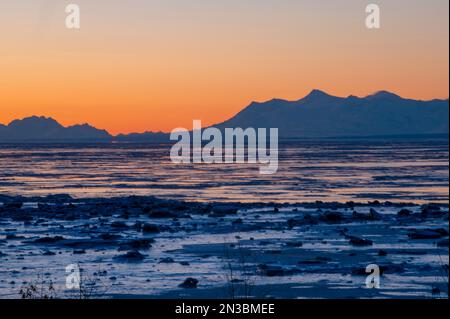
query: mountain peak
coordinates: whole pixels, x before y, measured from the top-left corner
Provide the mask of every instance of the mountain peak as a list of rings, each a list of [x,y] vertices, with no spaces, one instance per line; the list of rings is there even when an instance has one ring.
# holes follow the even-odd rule
[[[327,93],[321,90],[317,89],[313,89],[308,95],[308,96],[313,97],[328,96],[332,96]]]
[[[331,99],[337,98],[323,91],[317,89],[313,89],[309,94],[302,99],[300,100],[303,101],[308,102],[319,101],[323,101],[324,99],[328,99],[333,98]]]
[[[8,127],[10,128],[14,128],[27,126],[38,127],[49,127],[58,128],[62,127],[57,121],[52,118],[48,117],[49,118],[42,116],[30,116],[32,117],[27,117],[20,120],[15,120],[10,123],[9,123]]]
[[[384,99],[389,98],[393,98],[397,99],[402,98],[396,94],[393,93],[388,91],[382,90],[368,96],[367,98],[382,98]]]
[[[0,141],[12,142],[21,141],[42,141],[46,142],[51,141],[108,141],[111,137],[107,131],[97,129],[88,124],[76,125],[69,127],[65,127],[52,118],[41,116],[33,116],[22,119],[12,121],[8,126],[0,127]]]
[[[431,101],[421,101],[410,99],[405,99],[387,91],[382,91],[370,96],[364,97],[349,96],[345,97],[333,96],[319,90],[313,90],[304,98],[296,101],[286,102],[281,105],[274,103],[267,103],[262,107],[248,108],[227,121],[220,123],[218,128],[243,127],[278,128],[280,138],[309,138],[364,137],[383,136],[387,138],[392,136],[415,136],[448,134],[448,101],[439,100]]]

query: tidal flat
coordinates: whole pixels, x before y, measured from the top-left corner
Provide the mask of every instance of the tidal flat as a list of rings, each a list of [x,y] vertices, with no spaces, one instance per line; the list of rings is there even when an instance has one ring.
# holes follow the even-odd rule
[[[73,198],[68,195],[54,195],[39,197],[2,196],[0,202],[0,298],[16,298],[31,285],[37,285],[45,291],[51,285],[54,298],[340,298],[448,298],[448,205],[381,202],[357,203],[320,202],[304,203],[203,203],[164,199],[148,196],[133,196],[113,198]],[[80,290],[67,288],[67,265],[78,265],[90,286],[88,295],[80,294]],[[367,289],[366,284],[366,267],[371,264],[379,265],[381,273],[379,289]]]

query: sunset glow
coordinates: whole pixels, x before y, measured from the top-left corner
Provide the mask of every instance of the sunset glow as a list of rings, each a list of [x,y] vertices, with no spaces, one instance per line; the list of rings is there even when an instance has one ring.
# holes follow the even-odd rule
[[[234,115],[251,102],[280,98],[294,100],[301,98],[315,88],[340,96],[355,95],[364,96],[379,90],[389,90],[405,97],[420,99],[448,98],[449,75],[448,0],[378,1],[382,9],[382,29],[369,31],[364,24],[366,2],[355,0],[335,1],[243,0],[214,1],[208,0],[184,1],[180,0],[158,1],[79,0],[82,21],[80,30],[69,30],[64,27],[65,1],[49,0],[19,0],[0,3],[0,123],[6,124],[15,119],[33,115],[51,116],[66,126],[86,122],[115,134],[148,131],[169,131],[176,127],[191,127],[193,119],[200,119],[205,126],[220,122]]]

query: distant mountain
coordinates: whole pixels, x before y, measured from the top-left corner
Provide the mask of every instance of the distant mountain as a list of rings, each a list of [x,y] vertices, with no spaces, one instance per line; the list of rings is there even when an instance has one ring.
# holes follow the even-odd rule
[[[349,96],[344,98],[333,96],[319,90],[314,90],[305,97],[297,101],[288,101],[280,99],[275,99],[262,103],[254,102],[230,119],[214,126],[220,129],[240,127],[244,129],[251,127],[256,128],[279,128],[280,139],[368,137],[437,136],[449,136],[449,101],[436,99],[428,101],[405,99],[395,94],[386,91],[382,91],[366,97]],[[15,120],[6,126],[0,124],[0,142],[112,142],[159,143],[170,142],[169,133],[153,132],[121,134],[114,137],[104,130],[100,130],[87,124],[64,127],[52,118],[38,117],[34,116],[20,120]]]
[[[252,103],[232,118],[215,126],[222,129],[229,127],[279,128],[279,134],[281,138],[323,138],[346,137],[407,136],[430,135],[449,135],[449,100],[438,100],[424,101],[404,99],[397,95],[386,91],[382,91],[363,98],[351,96],[345,98],[333,96],[318,90],[313,90],[309,95],[297,101],[289,101],[276,99],[263,103]]]
[[[64,127],[52,118],[32,116],[21,120],[15,120],[5,127],[4,125],[0,126],[0,142],[98,142],[111,141],[112,137],[107,131],[97,129],[87,124]]]

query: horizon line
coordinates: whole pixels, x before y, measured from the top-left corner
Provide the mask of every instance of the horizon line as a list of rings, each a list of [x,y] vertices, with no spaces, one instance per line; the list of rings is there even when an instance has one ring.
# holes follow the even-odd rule
[[[268,103],[272,101],[282,101],[290,103],[298,102],[318,94],[334,98],[345,99],[354,98],[361,99],[365,99],[376,96],[381,94],[394,96],[406,100],[411,100],[423,102],[440,101],[449,101],[449,97],[445,98],[419,99],[407,98],[387,90],[379,90],[364,96],[357,96],[352,94],[345,96],[339,96],[330,94],[323,90],[319,89],[313,89],[307,94],[299,99],[291,100],[280,98],[274,98],[262,101],[252,101],[245,106],[237,113],[233,116],[218,123],[209,126],[214,126],[219,124],[232,118],[240,112],[253,104],[261,104]],[[34,114],[24,117],[15,119],[6,124],[0,123],[0,127],[2,126],[7,127],[16,121],[21,121],[32,118],[37,118],[49,120],[53,120],[65,128],[80,126],[89,126],[101,131],[105,131],[114,138],[121,135],[144,134],[146,133],[161,134],[170,134],[170,132],[145,130],[146,131],[111,134],[108,129],[100,128],[94,126],[88,122],[74,124],[66,126],[62,124],[54,117],[50,115],[38,115]]]

